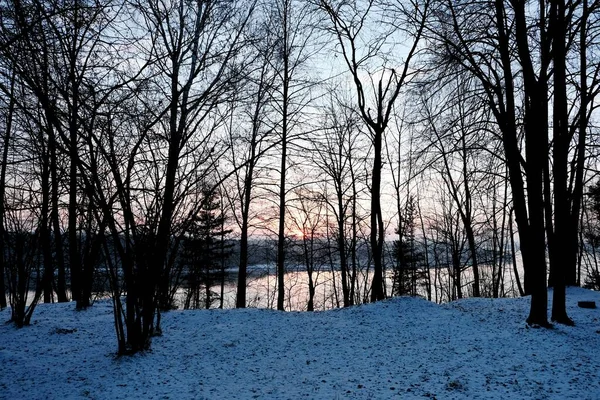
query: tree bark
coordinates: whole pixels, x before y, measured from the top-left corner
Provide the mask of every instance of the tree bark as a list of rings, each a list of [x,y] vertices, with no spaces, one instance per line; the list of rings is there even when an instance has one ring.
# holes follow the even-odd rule
[[[74,299],[77,303],[77,308],[81,307],[80,279],[81,271],[81,260],[79,250],[79,240],[77,232],[78,190],[77,169],[78,171],[78,134],[79,112],[79,83],[77,75],[77,67],[79,32],[79,4],[77,0],[73,0],[73,35],[69,50],[69,80],[71,100],[69,115],[69,158],[70,162],[69,173],[69,195],[68,218],[69,262],[71,273],[71,282]]]
[[[576,260],[571,253],[572,242],[573,236],[577,240],[576,231],[570,232],[572,227],[567,189],[567,177],[569,145],[570,144],[566,82],[566,34],[565,5],[564,0],[554,0],[553,9],[556,8],[554,17],[551,23],[553,35],[554,81],[554,94],[553,131],[554,135],[553,158],[554,198],[554,213],[555,219],[554,244],[550,252],[550,272],[553,279],[553,288],[552,321],[568,325],[573,325],[573,321],[568,317],[566,310],[566,272],[570,264],[575,265]],[[558,243],[566,245],[568,251],[558,250]]]
[[[384,235],[384,229],[381,211],[381,202],[380,198],[381,192],[381,179],[382,161],[381,157],[382,147],[382,139],[383,131],[374,129],[373,136],[374,157],[372,170],[371,191],[371,211],[370,222],[371,226],[370,241],[373,256],[374,270],[371,287],[371,302],[373,302],[385,299],[385,295],[383,283],[383,261],[382,259]]]
[[[68,298],[66,292],[66,281],[63,244],[59,218],[59,185],[58,176],[57,153],[56,136],[53,129],[49,127],[48,149],[50,161],[51,198],[51,209],[50,218],[54,233],[54,248],[56,256],[57,277],[56,284],[57,302],[67,302]]]
[[[6,235],[4,223],[5,211],[5,195],[7,164],[12,131],[13,117],[15,106],[15,83],[16,79],[14,71],[11,71],[10,79],[9,100],[6,118],[6,125],[3,137],[2,163],[0,168],[0,309],[7,308],[5,281],[5,235]]]
[[[336,184],[338,216],[337,220],[338,228],[338,250],[340,258],[340,268],[341,272],[343,303],[344,307],[350,306],[350,289],[348,283],[348,261],[346,251],[346,242],[344,225],[345,211],[343,203],[343,194],[341,188],[341,181]],[[341,157],[341,150],[340,155]]]
[[[287,147],[288,143],[289,115],[288,116],[290,81],[290,64],[289,31],[290,27],[288,18],[291,11],[291,3],[284,0],[282,14],[282,23],[283,35],[282,39],[283,51],[282,91],[281,138],[281,152],[280,175],[279,198],[279,217],[277,247],[277,285],[278,289],[277,298],[277,310],[284,311],[285,281],[285,238],[286,196]]]
[[[578,239],[580,231],[579,226],[582,215],[581,211],[583,198],[584,176],[586,156],[587,138],[586,133],[589,121],[588,110],[587,55],[587,46],[586,42],[587,32],[588,6],[588,0],[582,0],[582,11],[580,31],[580,104],[579,115],[578,138],[576,156],[576,173],[572,199],[572,210],[570,224],[570,242],[569,255],[571,259],[567,265],[566,276],[566,285],[580,286],[580,268],[581,252]],[[579,261],[578,258],[578,249],[579,251]]]
[[[50,171],[48,149],[46,148],[40,156],[41,168],[41,182],[42,200],[40,212],[39,227],[38,226],[42,250],[44,267],[42,280],[43,296],[44,303],[49,303],[53,302],[54,263],[52,255],[51,235],[49,227],[50,205]]]
[[[505,74],[504,78],[507,83],[507,108],[508,114],[504,123],[511,127],[503,132],[505,151],[510,174],[515,216],[518,228],[525,275],[525,292],[532,295],[528,323],[547,327],[547,303],[544,216],[544,170],[547,166],[546,153],[539,148],[547,149],[547,83],[546,70],[547,66],[546,45],[543,32],[541,50],[542,57],[539,78],[535,77],[528,40],[525,9],[525,2],[521,0],[514,2],[515,20],[515,35],[522,68],[525,88],[525,149],[526,161],[525,172],[527,184],[527,207],[525,207],[525,196],[520,167],[520,154],[518,146],[514,114],[515,106],[509,47],[504,25],[504,9],[502,1],[496,0],[496,15],[500,37],[500,50]],[[539,9],[543,10],[543,2]]]

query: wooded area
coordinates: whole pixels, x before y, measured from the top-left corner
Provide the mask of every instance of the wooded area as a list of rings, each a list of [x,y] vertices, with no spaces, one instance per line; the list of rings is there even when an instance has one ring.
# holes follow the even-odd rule
[[[315,310],[315,291],[320,274],[331,273],[336,306],[347,306],[402,295],[420,295],[439,302],[467,297],[532,296],[528,324],[548,327],[548,284],[554,288],[551,321],[572,325],[565,306],[565,286],[577,285],[600,289],[600,181],[597,175],[598,154],[597,95],[600,88],[600,0],[271,0],[7,0],[0,2],[0,131],[3,137],[0,176],[0,308],[10,306],[16,326],[29,325],[37,302],[74,301],[78,310],[90,307],[98,294],[111,296],[119,354],[127,354],[149,349],[152,336],[161,333],[160,314],[176,307],[197,308],[224,307],[224,282],[232,276],[237,285],[236,308],[248,307],[248,270],[257,249],[274,248],[259,262],[275,266],[277,310],[286,310],[286,275],[297,264],[308,279],[307,311]]]

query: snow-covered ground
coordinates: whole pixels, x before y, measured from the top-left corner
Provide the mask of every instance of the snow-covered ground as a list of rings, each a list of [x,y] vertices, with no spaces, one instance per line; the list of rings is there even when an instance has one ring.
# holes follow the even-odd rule
[[[260,309],[195,311],[174,311],[163,315],[163,336],[154,339],[151,353],[117,359],[110,302],[100,302],[87,311],[76,312],[73,304],[40,305],[34,314],[33,325],[19,330],[8,324],[0,324],[0,399],[253,399],[386,399],[390,398],[485,399],[600,399],[600,309],[578,309],[577,300],[593,300],[600,307],[600,293],[572,288],[568,290],[568,312],[576,323],[575,327],[557,326],[553,329],[529,329],[525,323],[529,299],[469,299],[441,305],[414,298],[401,298],[346,309],[314,313],[285,313]],[[10,316],[6,309],[0,315],[6,321]]]

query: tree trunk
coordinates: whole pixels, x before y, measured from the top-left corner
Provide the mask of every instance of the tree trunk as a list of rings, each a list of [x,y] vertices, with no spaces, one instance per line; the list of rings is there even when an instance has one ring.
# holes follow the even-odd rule
[[[572,264],[574,268],[576,258],[571,254],[573,239],[577,240],[576,231],[571,232],[571,226],[570,209],[568,201],[567,184],[569,143],[570,145],[566,81],[566,35],[565,4],[563,0],[556,0],[556,14],[553,26],[554,86],[554,98],[553,127],[554,137],[553,158],[555,229],[554,233],[555,247],[550,251],[551,259],[550,265],[554,288],[551,319],[556,322],[573,326],[573,322],[568,316],[566,310],[566,270]],[[568,251],[558,250],[558,243],[567,246]]]
[[[6,176],[8,156],[10,142],[12,130],[13,115],[15,107],[14,89],[15,83],[15,76],[13,71],[11,77],[8,109],[6,119],[6,126],[3,138],[2,163],[0,168],[0,309],[7,308],[5,281],[5,229],[4,225],[5,207],[5,198]]]
[[[303,238],[303,249],[306,268],[307,269],[308,279],[309,297],[307,307],[307,311],[314,311],[314,304],[315,288],[313,276],[314,269],[313,256],[313,242],[312,231],[310,239],[305,236]]]
[[[547,327],[547,303],[544,216],[544,199],[543,186],[544,168],[547,164],[545,151],[540,151],[540,147],[547,149],[547,86],[545,71],[547,64],[542,65],[539,80],[535,78],[528,41],[524,1],[515,2],[515,21],[517,46],[521,61],[525,86],[525,140],[527,195],[527,207],[525,203],[525,188],[522,178],[520,164],[521,159],[516,130],[514,84],[512,76],[509,42],[505,30],[503,1],[496,0],[496,15],[499,34],[500,49],[503,66],[506,91],[506,114],[504,120],[500,121],[503,128],[503,140],[513,196],[514,212],[519,232],[525,277],[525,293],[531,295],[530,312],[527,319],[528,323]],[[546,62],[545,51],[543,43],[542,48],[542,62]]]
[[[512,216],[513,210],[511,209],[509,213],[509,223],[508,221],[509,229],[510,241],[513,270],[518,290],[520,296],[525,296],[525,292],[522,287],[517,266],[516,255],[513,226]]]
[[[338,182],[337,195],[337,199],[338,217],[337,221],[338,227],[338,250],[340,258],[341,281],[342,285],[343,303],[344,307],[350,306],[350,291],[348,283],[348,262],[346,252],[346,242],[344,224],[344,217],[345,215],[343,203],[343,194],[341,188],[341,182]]]
[[[580,285],[580,266],[581,252],[579,249],[579,227],[583,197],[584,178],[587,142],[586,133],[588,126],[589,119],[588,112],[588,101],[587,64],[587,49],[586,38],[587,34],[588,0],[582,0],[582,14],[581,19],[579,48],[580,54],[580,103],[579,116],[578,137],[576,153],[576,163],[575,180],[572,196],[572,205],[569,226],[569,236],[568,255],[569,259],[566,265],[566,285]]]
[[[462,290],[461,269],[460,258],[460,254],[458,250],[458,244],[454,243],[452,246],[452,275],[454,278],[454,284],[458,300],[463,298]],[[454,239],[451,240],[455,241]]]
[[[547,113],[542,111],[545,107],[543,101],[536,96],[531,96],[530,101],[529,113],[527,110],[525,140],[527,163],[527,178],[529,221],[529,235],[527,252],[523,252],[523,244],[522,249],[524,266],[529,272],[529,282],[526,281],[526,286],[531,290],[531,305],[528,323],[543,326],[548,326],[547,317],[546,248],[544,216],[543,173],[544,164],[547,164],[545,157],[546,153],[539,150],[540,141],[539,136],[547,137],[543,121]]]
[[[356,177],[352,160],[350,160],[350,167],[352,191],[352,212],[351,219],[352,231],[351,246],[350,250],[352,271],[350,282],[349,305],[351,306],[355,304],[356,294],[357,266],[357,247],[358,229],[357,206],[357,200],[358,194],[356,184]]]
[[[251,153],[248,162],[248,169],[244,181],[244,190],[242,204],[241,203],[242,211],[240,247],[240,260],[238,272],[237,294],[236,303],[236,308],[245,308],[246,306],[248,254],[248,240],[249,218],[250,206],[252,198],[253,178],[256,159],[256,155],[258,128],[257,123],[259,110],[260,110],[258,103],[255,111],[252,137],[250,145],[251,147]]]
[[[50,219],[53,227],[57,270],[57,279],[56,290],[58,302],[67,302],[65,269],[63,249],[62,233],[60,228],[59,213],[59,190],[56,139],[54,130],[50,127],[49,129],[48,148],[50,160],[51,198],[51,210]]]
[[[79,17],[79,1],[73,0],[73,26],[74,34],[69,52],[69,77],[71,100],[71,106],[69,112],[69,158],[70,162],[69,175],[68,237],[69,243],[69,262],[71,274],[71,282],[73,297],[77,303],[76,308],[81,308],[80,278],[81,272],[81,259],[79,242],[79,238],[77,233],[78,193],[78,184],[77,173],[79,160],[78,145],[79,115],[79,78],[77,75],[77,70],[80,22]]]
[[[464,182],[465,197],[464,201],[465,203],[464,210],[457,204],[460,210],[471,255],[473,274],[474,278],[473,287],[473,297],[480,297],[480,282],[479,269],[475,236],[473,228],[472,213],[472,204],[471,191],[469,183],[468,175],[467,155],[466,134],[463,130],[461,137],[461,145],[462,170]],[[462,119],[462,108],[461,110],[461,128],[464,127],[464,122]]]
[[[420,203],[421,202],[417,201],[417,207],[419,215],[420,224],[423,241],[424,255],[425,259],[426,277],[425,279],[427,292],[427,297],[428,301],[432,301],[432,292],[431,277],[430,273],[431,269],[430,267],[429,250],[428,238],[427,237],[426,232],[423,215],[421,211]]]
[[[279,220],[278,229],[277,252],[277,285],[278,289],[277,298],[277,310],[283,311],[284,309],[285,284],[284,280],[285,270],[285,228],[286,194],[286,185],[285,178],[286,174],[287,142],[286,134],[287,124],[287,120],[285,117],[282,129],[282,145],[281,168],[279,199]],[[285,102],[284,109],[284,113],[287,113],[286,108],[287,102]]]
[[[289,35],[288,29],[290,28],[288,18],[291,11],[289,2],[285,2],[284,5],[282,26],[283,30],[283,52],[282,91],[281,152],[279,199],[279,219],[277,249],[277,280],[278,278],[277,310],[284,311],[285,284],[284,280],[285,270],[285,225],[286,203],[286,179],[287,163],[288,119],[290,72],[289,64],[290,60]]]
[[[41,150],[43,154],[40,155],[41,160],[41,179],[42,183],[41,187],[42,195],[41,213],[39,223],[39,232],[42,250],[44,266],[42,281],[43,295],[43,299],[44,303],[51,303],[54,299],[53,293],[54,271],[54,263],[52,255],[51,233],[49,227],[50,203],[50,171],[48,150],[46,147],[45,151]]]
[[[383,284],[383,268],[382,261],[384,229],[381,212],[381,204],[380,195],[382,162],[381,155],[383,130],[374,130],[374,137],[373,141],[374,151],[374,158],[372,172],[371,199],[371,212],[370,221],[371,225],[370,242],[372,250],[374,267],[374,272],[372,280],[371,297],[371,302],[373,302],[385,299],[385,294]]]
[[[242,215],[242,222],[240,244],[240,262],[238,272],[237,297],[236,298],[236,308],[246,308],[246,302],[247,269],[248,263],[248,219],[247,215]]]
[[[219,234],[220,238],[219,246],[220,266],[220,285],[219,308],[223,310],[224,304],[225,278],[226,276],[226,264],[225,241],[225,237],[226,233],[225,224],[226,218],[221,218],[220,230]],[[219,194],[220,199],[220,212],[223,217],[225,215],[223,200],[222,194]]]

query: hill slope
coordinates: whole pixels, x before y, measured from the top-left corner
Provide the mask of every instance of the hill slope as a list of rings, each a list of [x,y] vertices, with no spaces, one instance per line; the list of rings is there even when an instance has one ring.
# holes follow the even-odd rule
[[[132,357],[116,358],[111,305],[106,302],[98,303],[88,311],[76,312],[73,304],[40,305],[34,316],[34,325],[20,330],[10,325],[0,325],[0,399],[62,399],[69,398],[124,399],[138,398],[217,399],[317,399],[419,398],[460,399],[482,398],[591,399],[600,398],[600,309],[581,309],[576,306],[578,300],[593,300],[600,306],[600,293],[570,287],[568,294],[569,313],[576,323],[575,327],[558,326],[552,330],[528,328],[524,322],[528,308],[528,299],[469,299],[439,306],[421,299],[402,298],[346,309],[315,313],[284,313],[266,310],[173,311],[163,315],[164,336],[155,338],[152,352]],[[5,310],[0,317],[6,320],[10,314]]]

